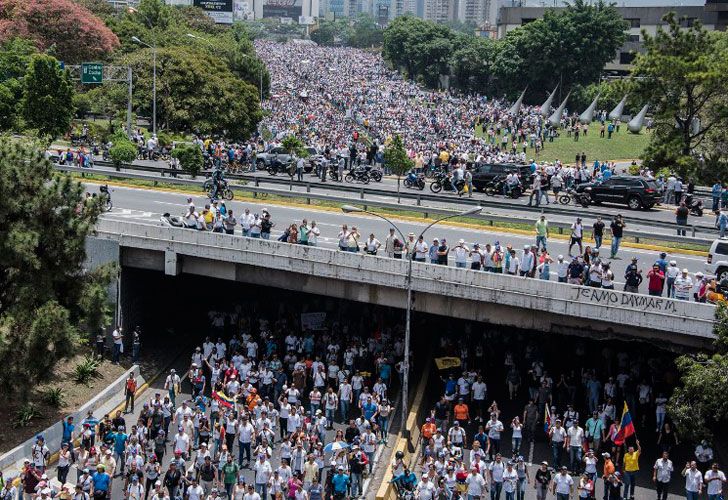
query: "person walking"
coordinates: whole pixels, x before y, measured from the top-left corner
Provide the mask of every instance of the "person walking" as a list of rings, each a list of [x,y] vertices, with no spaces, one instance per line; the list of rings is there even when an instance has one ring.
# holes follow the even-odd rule
[[[545,215],[541,215],[539,219],[535,224],[536,236],[536,247],[538,251],[541,247],[545,252],[547,249],[547,239],[549,235],[548,221],[546,219]]]
[[[557,500],[568,500],[572,492],[574,484],[573,478],[568,473],[566,466],[562,466],[559,473],[554,476],[552,486],[552,493],[556,495]]]
[[[662,454],[661,458],[657,459],[653,467],[652,481],[655,485],[657,496],[657,500],[667,500],[669,485],[673,470],[673,464],[671,460],[669,460],[669,453],[665,450]]]
[[[723,485],[726,481],[726,477],[724,473],[720,471],[717,463],[712,463],[710,470],[706,471],[704,478],[708,496],[708,500],[720,500],[723,498],[722,491]]]
[[[703,474],[698,470],[696,461],[690,461],[692,462],[687,462],[681,473],[685,480],[685,495],[687,500],[698,500],[703,490]]]
[[[603,234],[605,226],[604,222],[602,220],[601,216],[598,216],[596,221],[593,225],[593,235],[595,243],[595,248],[599,250],[602,244]]]
[[[611,254],[610,258],[614,259],[618,259],[617,255],[619,248],[620,243],[623,236],[623,231],[626,225],[621,214],[617,214],[610,225],[612,235],[611,248]]]
[[[678,207],[675,211],[676,221],[677,227],[677,235],[682,236],[686,236],[686,231],[683,226],[687,226],[689,210],[684,202],[680,202]],[[677,192],[676,195],[677,198]]]
[[[636,440],[637,449],[635,450],[634,446],[629,446],[623,458],[623,467],[625,488],[624,489],[624,500],[634,500],[634,494],[636,483],[636,478],[639,471],[639,458],[642,451],[639,440]]]

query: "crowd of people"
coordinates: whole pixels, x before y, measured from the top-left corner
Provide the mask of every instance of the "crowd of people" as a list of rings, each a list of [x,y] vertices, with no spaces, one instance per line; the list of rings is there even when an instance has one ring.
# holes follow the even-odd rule
[[[682,455],[678,430],[671,426],[666,396],[676,382],[671,364],[659,352],[631,351],[604,343],[601,353],[591,352],[587,341],[575,340],[558,349],[517,335],[474,337],[467,327],[454,341],[442,337],[438,352],[460,359],[460,367],[442,376],[441,395],[421,423],[421,452],[418,459],[406,464],[400,455],[392,463],[393,481],[402,496],[420,499],[523,499],[527,493],[541,500],[553,495],[559,500],[575,497],[582,499],[633,500],[639,475],[642,487],[651,484],[659,500],[663,500],[681,475],[687,499],[694,500],[704,493],[711,499],[720,498],[726,478],[715,461],[711,447],[704,441],[696,446],[693,460],[673,464],[672,457]],[[651,457],[647,458],[638,434],[649,443]],[[494,398],[502,394],[503,406]],[[565,356],[570,360],[568,365],[562,364]]]
[[[169,371],[161,390],[154,391],[135,406],[136,379],[132,373],[126,382],[126,410],[97,417],[91,411],[81,423],[64,418],[62,443],[55,469],[50,468],[50,452],[40,434],[18,478],[5,478],[7,490],[0,493],[2,500],[56,497],[77,500],[148,500],[213,500],[220,498],[235,500],[275,500],[285,498],[303,500],[357,498],[363,494],[364,479],[371,473],[377,447],[387,442],[389,423],[393,410],[390,391],[403,355],[403,343],[396,327],[343,323],[319,313],[267,317],[236,306],[233,310],[209,312],[211,334],[195,348],[185,372]]]
[[[569,239],[568,256],[550,254],[548,245],[552,243],[549,222],[543,214],[534,224],[535,243],[520,247],[496,239],[491,243],[467,243],[463,238],[451,243],[444,237],[427,241],[411,232],[403,238],[392,226],[381,240],[373,233],[363,235],[357,225],[342,224],[335,238],[338,250],[399,259],[411,259],[416,262],[448,265],[480,271],[609,289],[614,289],[617,282],[625,292],[641,293],[646,292],[651,295],[706,302],[715,286],[702,272],[696,272],[692,277],[686,268],[680,269],[676,259],[667,259],[667,252],[660,252],[648,268],[640,268],[637,257],[633,257],[622,275],[616,275],[612,267],[613,259],[619,259],[620,244],[626,224],[622,216],[618,214],[608,225],[598,216],[590,228],[578,217],[572,225]],[[245,207],[242,214],[236,215],[222,202],[214,201],[199,210],[195,207],[192,198],[187,198],[188,207],[182,219],[187,227],[254,238],[272,239],[293,244],[316,246],[325,238],[316,221],[305,219],[284,224],[279,230],[269,210],[264,207],[258,214]],[[612,235],[609,255],[601,255],[603,239],[608,232]],[[591,231],[592,245],[587,244],[587,231]]]

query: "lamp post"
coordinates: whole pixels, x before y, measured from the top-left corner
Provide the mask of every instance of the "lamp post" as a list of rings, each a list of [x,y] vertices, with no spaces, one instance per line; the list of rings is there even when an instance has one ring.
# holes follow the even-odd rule
[[[402,400],[402,405],[400,431],[402,435],[406,435],[406,422],[407,416],[406,409],[408,404],[409,396],[410,346],[411,327],[412,291],[412,264],[413,260],[412,255],[408,255],[408,268],[406,278],[407,301],[406,306],[405,331],[405,339],[403,367]],[[384,220],[390,224],[399,233],[402,238],[403,244],[406,239],[403,233],[398,226],[385,216],[351,205],[342,205],[341,210],[346,213],[365,213]],[[443,217],[432,222],[421,231],[419,236],[422,237],[428,229],[443,221],[458,217],[472,215],[479,213],[484,209],[480,206],[476,206],[466,211]]]
[[[157,120],[156,106],[157,102],[156,97],[156,81],[157,69],[156,62],[157,50],[156,45],[150,45],[144,42],[136,36],[132,36],[131,40],[135,43],[146,46],[151,49],[153,54],[153,87],[152,91],[153,95],[153,102],[152,121],[153,135],[157,136],[156,135],[157,131],[157,127],[156,118]]]
[[[261,64],[259,75],[259,87],[260,101],[262,104],[263,98],[263,65]],[[187,33],[186,36],[193,39],[202,41],[208,44],[214,48],[213,43],[209,40],[203,37],[201,37],[192,33]],[[253,59],[252,55],[246,54],[240,54],[246,58]]]

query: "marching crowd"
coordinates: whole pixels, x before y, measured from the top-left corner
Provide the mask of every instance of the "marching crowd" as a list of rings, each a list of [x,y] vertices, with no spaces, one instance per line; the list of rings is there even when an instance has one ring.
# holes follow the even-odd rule
[[[403,497],[411,496],[418,499],[459,499],[522,500],[527,495],[543,500],[553,495],[559,500],[575,497],[581,499],[634,500],[638,475],[643,487],[651,481],[658,500],[665,500],[680,476],[687,500],[697,500],[704,492],[710,500],[721,499],[726,477],[714,460],[713,451],[704,440],[695,448],[694,459],[674,464],[671,457],[680,455],[678,430],[671,426],[666,397],[675,382],[668,362],[656,352],[616,350],[605,344],[600,355],[590,353],[584,341],[576,340],[564,349],[522,339],[514,334],[501,339],[494,336],[474,340],[468,331],[462,331],[455,341],[442,340],[439,351],[459,359],[460,371],[453,369],[442,379],[441,396],[424,418],[421,429],[421,454],[418,460],[407,463],[398,455],[392,463],[393,481]],[[649,441],[652,457],[645,458],[638,431]],[[503,394],[503,408],[492,396]],[[567,367],[562,362],[564,355],[571,361]],[[530,464],[525,457],[533,456],[536,463]]]
[[[325,313],[302,314],[300,320],[291,315],[271,321],[260,316],[256,322],[238,306],[232,311],[210,311],[212,335],[195,348],[185,373],[168,372],[163,389],[143,401],[141,412],[135,413],[136,378],[130,374],[126,384],[126,411],[97,417],[91,411],[81,423],[68,416],[63,422],[63,440],[54,472],[49,465],[51,451],[40,434],[17,481],[7,477],[0,500],[57,498],[79,500],[148,500],[214,500],[221,498],[240,500],[294,499],[303,500],[357,498],[372,467],[378,445],[386,443],[391,414],[390,389],[404,346],[394,327],[383,326],[373,331],[370,325],[326,321]]]

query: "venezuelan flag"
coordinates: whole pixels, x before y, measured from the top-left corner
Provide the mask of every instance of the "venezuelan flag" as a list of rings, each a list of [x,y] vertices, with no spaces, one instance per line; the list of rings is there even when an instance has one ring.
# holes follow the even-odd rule
[[[548,404],[545,405],[544,422],[544,432],[548,434],[551,424],[551,417],[549,408]]]
[[[235,402],[234,398],[228,397],[224,392],[220,392],[212,391],[212,397],[216,400],[223,406],[226,408],[231,408],[234,406]]]
[[[619,429],[614,439],[614,443],[617,445],[623,445],[626,439],[631,436],[635,434],[635,429],[629,409],[626,401],[624,404],[623,413],[620,424]]]

